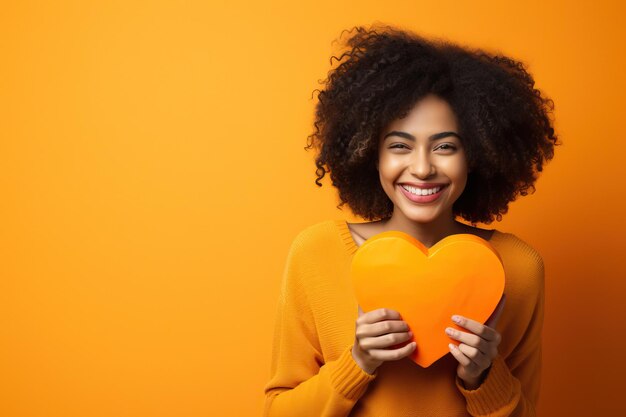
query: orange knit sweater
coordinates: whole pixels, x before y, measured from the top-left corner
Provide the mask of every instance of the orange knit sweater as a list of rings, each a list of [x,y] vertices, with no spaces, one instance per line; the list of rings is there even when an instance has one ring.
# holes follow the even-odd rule
[[[502,258],[506,276],[505,292],[507,296],[506,305],[496,328],[502,337],[499,352],[481,386],[474,390],[465,390],[456,376],[457,360],[449,353],[428,368],[421,368],[408,358],[385,362],[371,375],[362,370],[350,354],[355,340],[355,328],[358,310],[349,275],[352,257],[357,248],[345,220],[328,220],[308,227],[296,236],[288,253],[277,309],[270,379],[266,385],[264,417],[328,417],[353,416],[357,417],[504,416],[534,416],[540,385],[541,357],[541,337],[544,309],[544,274],[542,258],[533,248],[512,234],[495,231],[490,241]]]

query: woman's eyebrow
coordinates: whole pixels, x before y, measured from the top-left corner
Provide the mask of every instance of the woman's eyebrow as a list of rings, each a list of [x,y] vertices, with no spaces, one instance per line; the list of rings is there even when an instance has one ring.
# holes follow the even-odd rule
[[[386,140],[390,136],[397,136],[414,141],[417,139],[414,136],[406,132],[400,131],[391,131],[384,136],[383,140]],[[431,135],[428,139],[431,141],[443,138],[450,136],[454,136],[461,140],[461,137],[457,133],[450,131],[446,131]]]

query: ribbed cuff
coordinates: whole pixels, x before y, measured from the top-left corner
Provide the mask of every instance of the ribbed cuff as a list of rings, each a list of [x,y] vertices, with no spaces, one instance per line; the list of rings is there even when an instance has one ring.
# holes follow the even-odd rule
[[[331,383],[335,389],[348,399],[353,400],[357,400],[363,395],[367,388],[370,381],[376,378],[377,373],[371,374],[364,371],[354,360],[352,356],[352,346],[348,346],[333,364],[330,374]]]
[[[500,355],[497,355],[492,362],[491,368],[482,384],[476,390],[468,390],[463,387],[462,382],[457,375],[456,380],[456,386],[466,399],[467,405],[467,411],[473,416],[488,415],[507,406],[514,408],[516,404],[509,404],[513,401],[519,400],[520,382],[511,374],[505,361]],[[517,400],[513,399],[517,395]]]

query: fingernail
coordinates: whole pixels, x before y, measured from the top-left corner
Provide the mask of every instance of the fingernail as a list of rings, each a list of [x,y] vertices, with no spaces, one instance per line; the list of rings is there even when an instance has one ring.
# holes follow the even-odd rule
[[[452,315],[452,319],[455,323],[459,323],[461,322],[461,318],[460,316],[454,315],[453,317]]]

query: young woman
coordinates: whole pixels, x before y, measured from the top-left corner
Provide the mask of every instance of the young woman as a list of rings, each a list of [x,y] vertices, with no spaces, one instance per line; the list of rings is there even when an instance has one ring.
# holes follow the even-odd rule
[[[534,416],[540,386],[541,340],[544,306],[544,272],[542,258],[532,247],[511,233],[475,227],[478,222],[489,223],[506,213],[509,202],[531,190],[544,163],[552,158],[557,139],[551,121],[552,101],[541,94],[523,64],[508,57],[462,47],[440,40],[431,40],[389,27],[366,29],[357,26],[348,40],[349,49],[338,59],[339,65],[330,72],[323,91],[319,91],[314,132],[307,148],[317,147],[317,186],[327,171],[344,205],[370,222],[350,224],[338,219],[325,221],[306,228],[295,239],[288,254],[277,313],[270,380],[265,387],[265,417],[303,416]],[[404,231],[429,247],[448,235],[470,233],[488,241],[500,253],[506,274],[505,296],[488,322],[483,324],[470,317],[454,317],[465,331],[445,332],[460,345],[426,369],[406,358],[417,348],[409,328],[397,311],[384,308],[363,313],[355,298],[350,283],[351,258],[367,238],[388,230]]]

